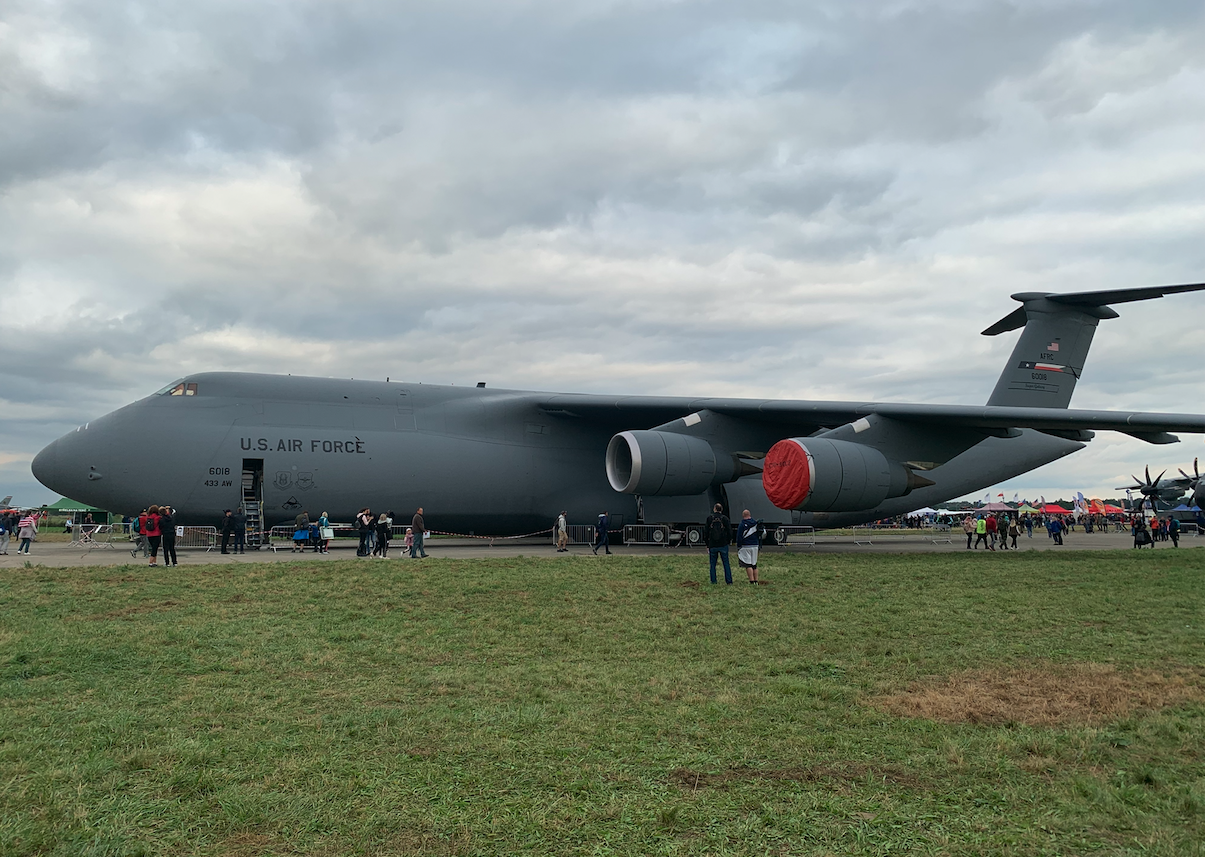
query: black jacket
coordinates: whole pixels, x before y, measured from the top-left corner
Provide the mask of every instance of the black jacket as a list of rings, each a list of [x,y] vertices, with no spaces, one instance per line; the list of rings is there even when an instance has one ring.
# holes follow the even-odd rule
[[[705,534],[707,541],[709,547],[722,547],[726,546],[731,542],[732,536],[731,522],[726,515],[713,513],[706,518],[705,525]],[[712,533],[714,520],[722,522],[723,532],[722,537]]]

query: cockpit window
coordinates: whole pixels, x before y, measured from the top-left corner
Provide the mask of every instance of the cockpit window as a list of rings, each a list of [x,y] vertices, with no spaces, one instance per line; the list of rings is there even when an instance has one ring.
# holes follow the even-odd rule
[[[194,382],[179,381],[160,390],[158,395],[182,396],[193,396],[197,395],[197,384]]]

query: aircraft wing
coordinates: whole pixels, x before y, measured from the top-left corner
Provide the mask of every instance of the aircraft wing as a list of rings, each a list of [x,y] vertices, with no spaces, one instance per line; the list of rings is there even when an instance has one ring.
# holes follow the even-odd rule
[[[789,400],[763,400],[673,397],[618,397],[566,394],[549,396],[538,405],[551,416],[587,417],[635,428],[658,425],[700,410],[766,423],[780,423],[798,432],[801,427],[834,428],[874,414],[902,422],[931,424],[935,427],[979,429],[990,435],[1026,428],[1075,439],[1089,439],[1083,432],[1101,430],[1121,432],[1152,443],[1172,443],[1178,440],[1170,432],[1205,433],[1205,415],[1021,407]]]

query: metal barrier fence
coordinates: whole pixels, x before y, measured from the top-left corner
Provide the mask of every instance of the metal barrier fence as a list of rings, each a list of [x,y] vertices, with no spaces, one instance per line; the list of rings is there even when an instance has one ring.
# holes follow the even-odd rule
[[[188,548],[202,548],[207,552],[213,550],[216,546],[218,530],[214,526],[176,526],[176,547],[181,549]]]
[[[82,546],[91,547],[112,547],[114,542],[128,542],[127,547],[134,547],[140,538],[138,534],[132,532],[133,524],[121,523],[113,523],[110,529],[109,525],[84,527],[90,538],[81,538],[78,543]],[[202,548],[208,552],[217,546],[217,528],[212,526],[190,526],[175,526],[176,538],[175,546],[180,549]]]
[[[774,531],[775,542],[780,546],[790,544],[816,546],[815,528],[811,526],[795,525],[778,526]]]
[[[681,540],[683,533],[673,531],[669,525],[659,524],[633,524],[623,526],[623,539],[626,544],[635,544],[668,546],[673,542]]]
[[[581,524],[569,524],[567,527],[567,535],[571,544],[578,544],[593,545],[595,538],[595,529],[593,525]]]

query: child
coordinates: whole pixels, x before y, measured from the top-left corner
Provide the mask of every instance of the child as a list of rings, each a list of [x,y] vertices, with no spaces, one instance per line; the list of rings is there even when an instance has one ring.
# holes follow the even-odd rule
[[[413,529],[407,526],[404,541],[405,553],[409,552],[413,546],[414,542]]]

